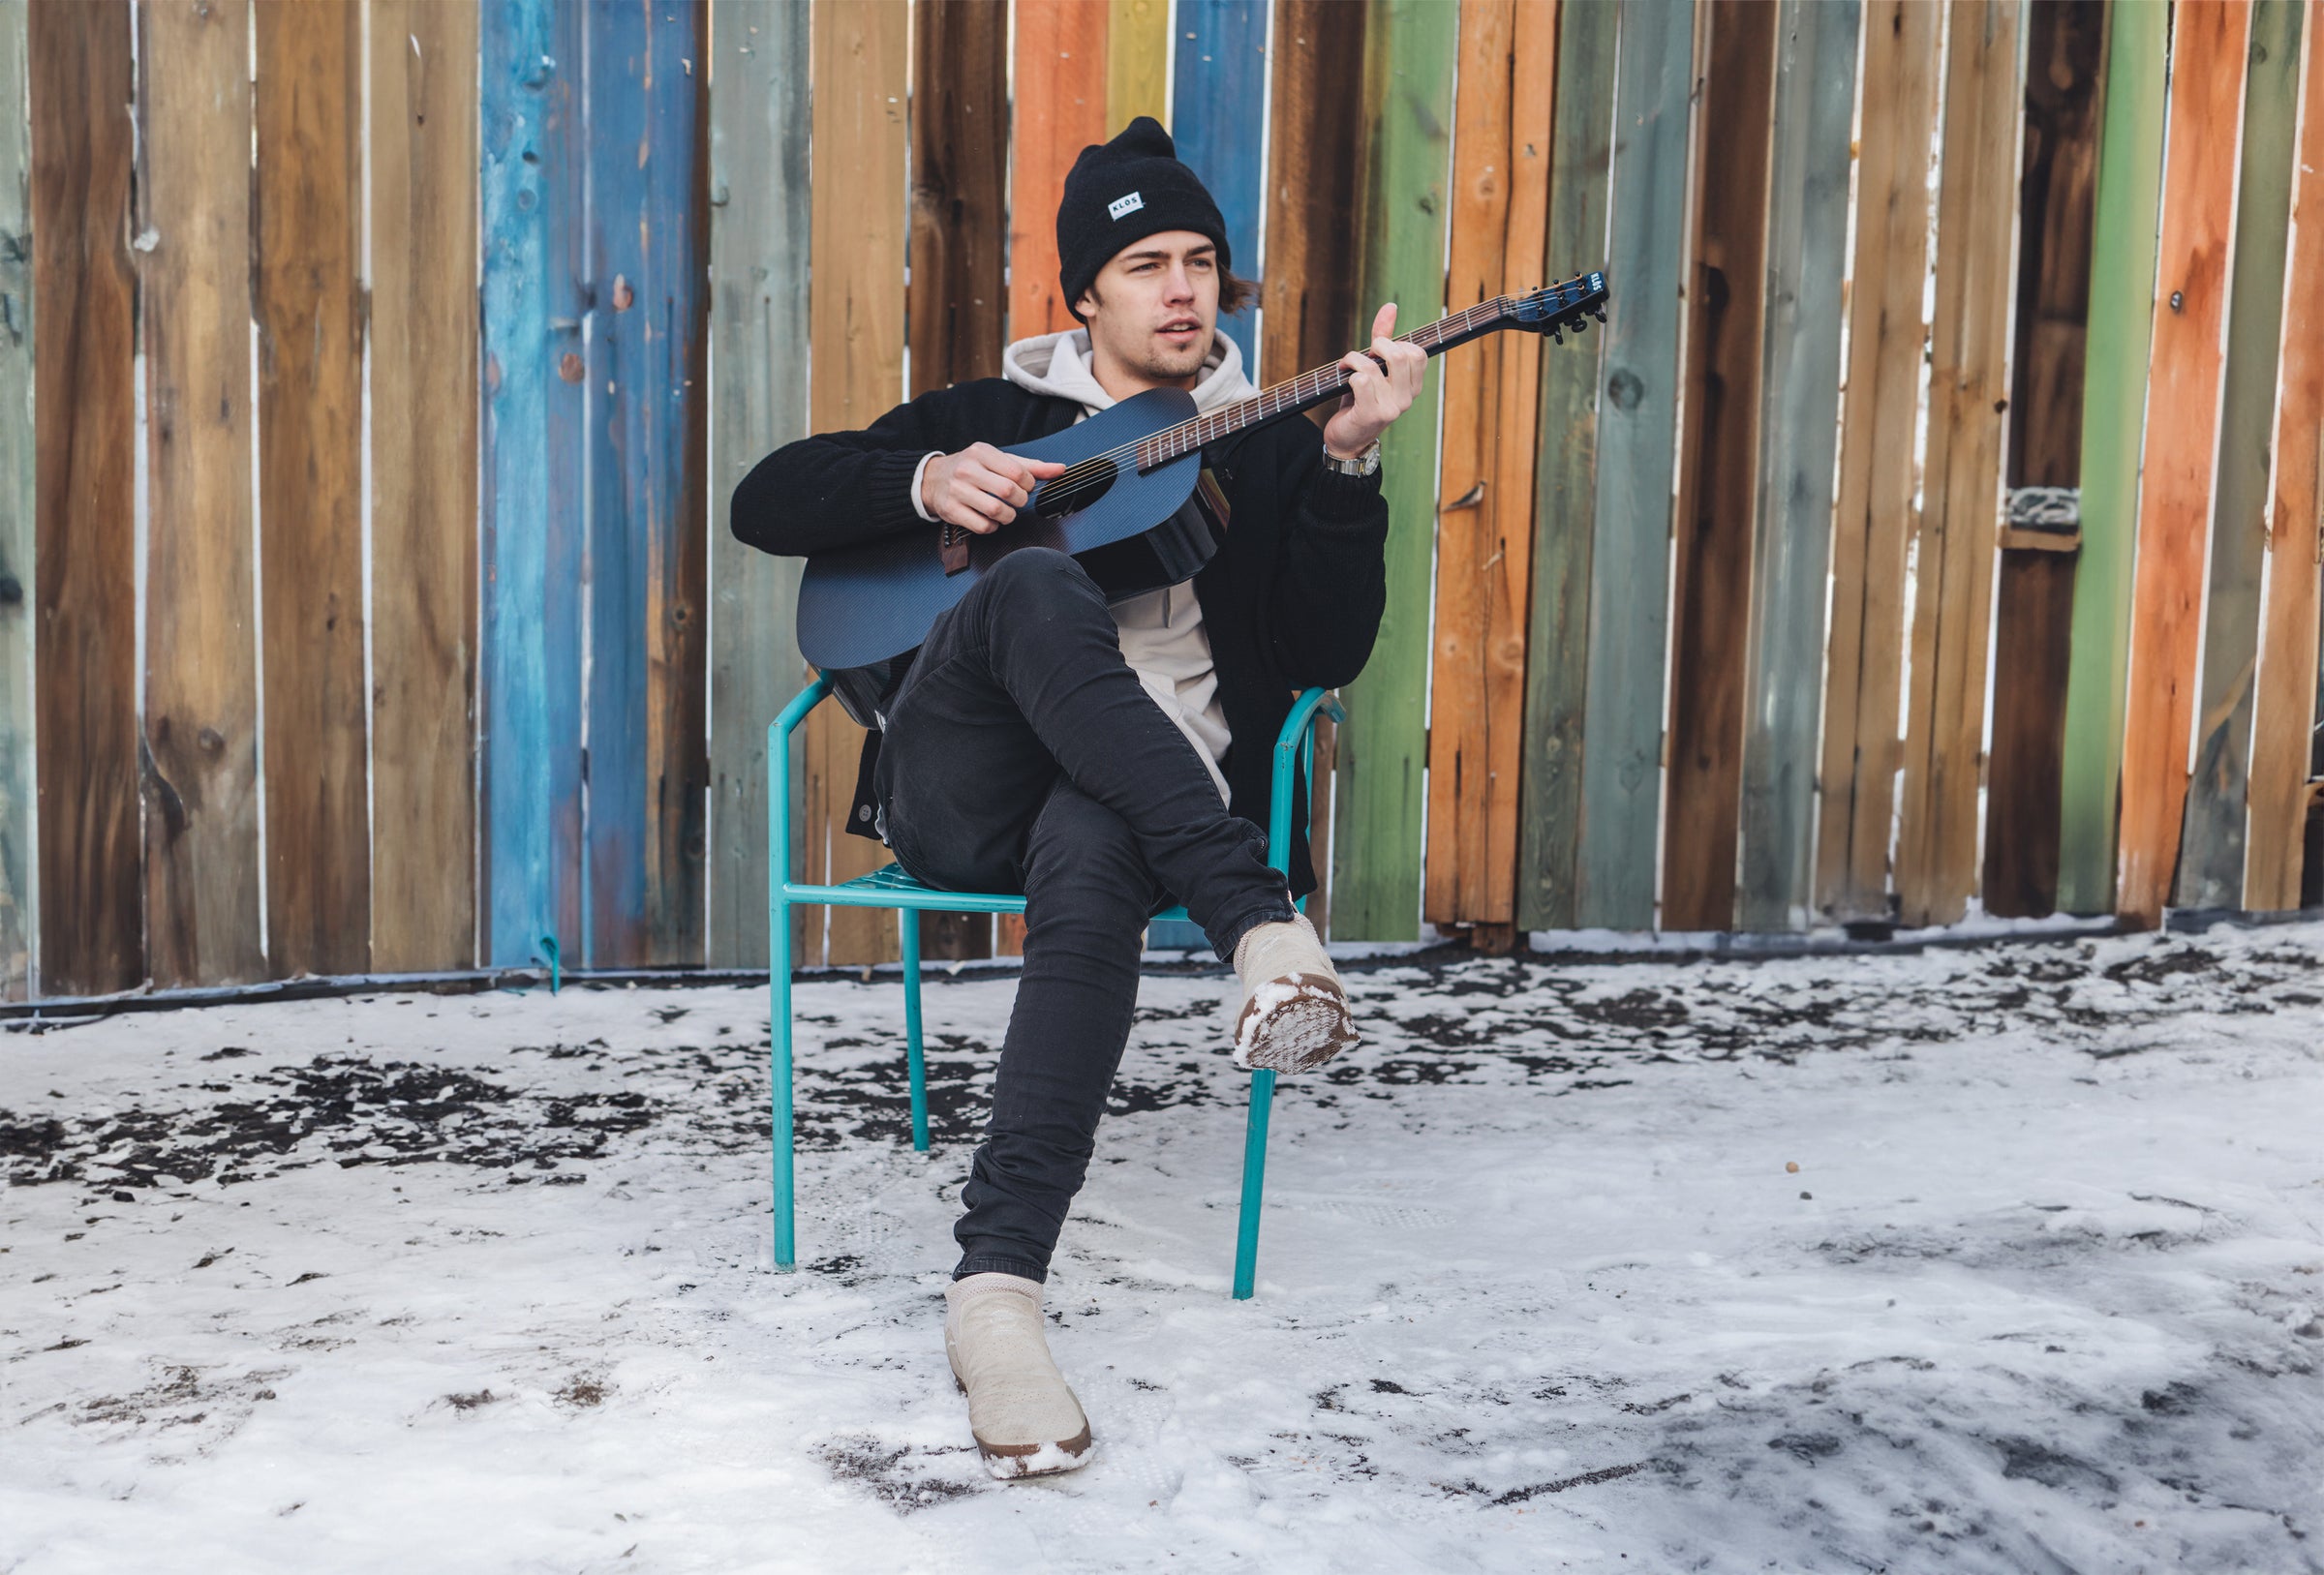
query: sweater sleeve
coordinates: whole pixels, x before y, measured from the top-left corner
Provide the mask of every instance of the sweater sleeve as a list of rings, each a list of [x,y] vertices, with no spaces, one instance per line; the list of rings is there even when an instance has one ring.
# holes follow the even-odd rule
[[[1355,680],[1369,657],[1385,609],[1388,511],[1377,471],[1370,477],[1350,477],[1324,468],[1318,441],[1300,445],[1307,457],[1294,466],[1287,481],[1284,535],[1268,602],[1275,660],[1294,687],[1335,687]]]
[[[737,486],[730,502],[730,527],[737,539],[771,553],[799,556],[929,527],[911,494],[922,464],[932,452],[951,452],[969,441],[960,433],[955,389],[927,393],[887,412],[867,429],[820,434],[788,444],[763,457]]]

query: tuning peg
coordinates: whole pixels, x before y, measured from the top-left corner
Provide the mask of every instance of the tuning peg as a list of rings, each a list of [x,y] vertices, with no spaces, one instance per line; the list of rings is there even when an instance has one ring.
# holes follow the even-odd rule
[[[1599,323],[1604,324],[1606,320],[1605,311],[1601,307],[1593,310],[1592,315]]]
[[[1551,337],[1554,343],[1563,346],[1563,336],[1559,325],[1553,324],[1550,330]]]

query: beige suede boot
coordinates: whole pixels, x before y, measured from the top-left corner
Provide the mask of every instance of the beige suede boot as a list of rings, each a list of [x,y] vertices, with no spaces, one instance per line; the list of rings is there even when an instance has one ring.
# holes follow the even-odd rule
[[[1238,943],[1234,962],[1243,987],[1243,1002],[1236,1027],[1234,1057],[1237,1066],[1287,1072],[1306,1071],[1325,1064],[1359,1041],[1344,987],[1309,920],[1300,912],[1290,921],[1256,924]]]
[[[1032,1279],[987,1271],[953,1281],[946,1288],[945,1347],[956,1381],[968,1399],[970,1428],[989,1474],[1003,1480],[1068,1471],[1087,1464],[1094,1452],[1088,1421],[1047,1350],[1041,1309],[1042,1285]]]

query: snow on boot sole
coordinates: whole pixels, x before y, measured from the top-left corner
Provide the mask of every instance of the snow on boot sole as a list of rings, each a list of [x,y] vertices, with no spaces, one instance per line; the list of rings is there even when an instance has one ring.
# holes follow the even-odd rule
[[[1245,1004],[1237,1024],[1233,1057],[1238,1068],[1274,1070],[1279,1073],[1307,1071],[1326,1064],[1358,1042],[1359,1037],[1343,991],[1336,978],[1303,972],[1257,985]]]
[[[971,1432],[987,1473],[996,1480],[1011,1480],[1068,1472],[1086,1467],[1094,1457],[1094,1439],[1086,1423],[1074,1439],[1057,1442],[1020,1445],[993,1444]],[[965,1398],[967,1388],[956,1370],[954,1374],[957,1389]]]

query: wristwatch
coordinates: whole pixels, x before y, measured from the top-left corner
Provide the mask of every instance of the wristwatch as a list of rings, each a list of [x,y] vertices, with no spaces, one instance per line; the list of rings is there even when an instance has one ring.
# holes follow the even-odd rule
[[[1322,459],[1326,468],[1339,474],[1354,477],[1369,477],[1379,470],[1381,463],[1381,446],[1378,439],[1374,439],[1356,459],[1343,459],[1331,453],[1327,444]]]

